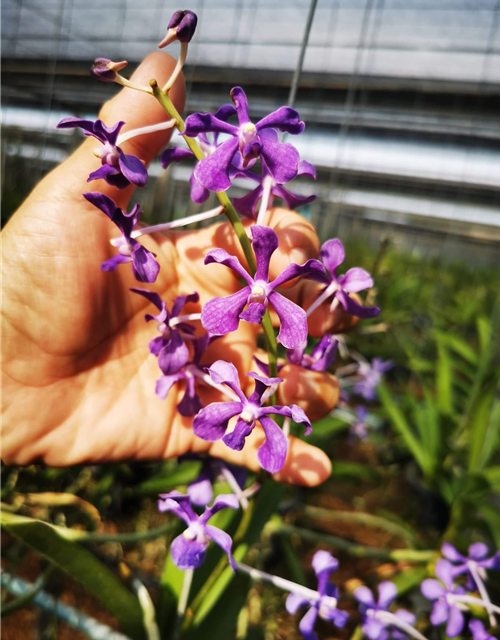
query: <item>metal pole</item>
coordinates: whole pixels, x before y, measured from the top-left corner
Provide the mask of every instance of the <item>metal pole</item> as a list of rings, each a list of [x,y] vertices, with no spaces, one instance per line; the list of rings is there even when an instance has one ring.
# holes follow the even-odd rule
[[[298,62],[294,72],[294,76],[293,77],[287,104],[291,107],[293,107],[295,103],[298,86],[302,70],[310,33],[314,16],[317,3],[317,0],[311,0],[305,29],[301,45]]]

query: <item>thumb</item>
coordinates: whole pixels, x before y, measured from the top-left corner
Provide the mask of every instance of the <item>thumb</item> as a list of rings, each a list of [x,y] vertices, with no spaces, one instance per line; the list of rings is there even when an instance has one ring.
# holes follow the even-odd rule
[[[54,170],[46,179],[50,184],[44,183],[44,190],[53,185],[60,197],[62,189],[66,198],[82,204],[81,194],[86,191],[95,190],[105,194],[114,199],[118,206],[126,208],[134,191],[133,185],[121,191],[102,180],[87,183],[88,175],[101,166],[100,160],[94,156],[93,151],[99,144],[93,137],[89,137],[65,162]],[[169,117],[155,98],[149,94],[125,87],[114,97],[104,104],[98,117],[109,127],[121,120],[125,122],[122,132],[167,121]],[[151,79],[156,79],[160,87],[168,80],[177,62],[168,53],[156,52],[147,56],[133,74],[131,80],[136,83],[148,86]],[[148,165],[167,143],[172,134],[172,129],[139,136],[123,143],[121,147],[125,153],[136,155]],[[177,80],[169,94],[178,111],[182,112],[185,101],[185,85],[182,74]]]

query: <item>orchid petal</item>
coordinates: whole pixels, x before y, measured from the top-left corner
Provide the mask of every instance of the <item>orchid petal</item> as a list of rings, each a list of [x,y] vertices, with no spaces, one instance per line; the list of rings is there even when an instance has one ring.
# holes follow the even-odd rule
[[[193,430],[196,436],[211,442],[221,439],[224,435],[227,429],[229,420],[233,417],[242,412],[242,402],[216,402],[208,405],[202,409],[195,417],[193,421]]]
[[[217,297],[213,298],[203,306],[201,314],[201,323],[205,330],[215,335],[224,335],[237,329],[240,321],[239,316],[247,303],[248,297],[250,294],[250,287],[245,287],[231,296],[223,297]]]
[[[269,299],[280,319],[280,330],[278,336],[278,340],[286,349],[292,349],[299,348],[307,338],[308,332],[307,317],[305,311],[297,305],[275,291],[269,295]]]
[[[260,416],[259,421],[266,435],[266,439],[259,449],[257,456],[261,467],[270,473],[275,473],[281,470],[285,463],[288,450],[288,439],[278,425],[270,418],[266,416]]]

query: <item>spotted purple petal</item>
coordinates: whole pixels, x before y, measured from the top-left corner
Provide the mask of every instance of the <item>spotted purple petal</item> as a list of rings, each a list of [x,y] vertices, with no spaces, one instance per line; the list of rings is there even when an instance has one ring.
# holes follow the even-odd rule
[[[311,274],[325,274],[325,270],[321,262],[315,259],[308,259],[303,265],[291,264],[286,267],[270,285],[272,290],[297,277],[308,276]]]
[[[448,622],[446,628],[446,635],[451,638],[458,636],[461,632],[464,626],[465,622],[464,617],[461,611],[455,606],[451,606],[449,609],[449,613]]]
[[[159,159],[161,166],[166,170],[172,162],[178,163],[187,158],[194,158],[194,153],[188,149],[184,149],[177,147],[167,148],[160,156]]]
[[[195,177],[203,187],[216,192],[226,191],[231,186],[231,182],[228,176],[229,172],[229,166],[238,148],[238,142],[237,138],[231,138],[220,145],[213,154],[201,160],[196,166],[194,172]]]
[[[340,240],[335,238],[327,241],[322,246],[320,252],[320,259],[333,277],[338,266],[344,262],[345,258],[345,251],[343,245]]]
[[[160,399],[165,400],[170,390],[175,383],[184,378],[184,374],[181,372],[177,372],[170,375],[163,375],[157,380],[155,390],[156,394]]]
[[[338,278],[339,285],[347,292],[354,293],[373,287],[373,280],[370,275],[363,268],[353,268],[348,270],[346,274]]]
[[[117,255],[106,261],[101,264],[101,271],[114,271],[121,264],[132,262],[132,257],[118,254]]]
[[[229,562],[234,572],[236,572],[237,567],[236,562],[232,554],[232,539],[230,535],[220,529],[210,525],[205,525],[205,531],[208,537],[215,542],[218,546],[222,548],[228,556]]]
[[[361,603],[369,607],[374,607],[375,603],[372,591],[368,587],[364,586],[359,586],[361,587],[356,588],[353,594],[356,600]]]
[[[208,372],[212,380],[217,384],[225,384],[238,396],[243,403],[246,402],[246,398],[241,389],[238,373],[236,367],[232,363],[222,360],[218,360],[211,365],[208,369]]]
[[[243,278],[250,286],[253,281],[249,274],[242,266],[237,257],[231,255],[223,249],[214,249],[208,252],[204,260],[204,264],[207,265],[213,263],[223,264],[225,266],[231,269],[237,273],[239,277]]]
[[[259,419],[261,425],[265,432],[266,438],[264,442],[258,450],[258,459],[261,467],[270,473],[275,473],[281,470],[285,463],[288,450],[288,439],[278,425],[270,418],[262,415]]]
[[[197,414],[202,409],[203,405],[196,391],[196,381],[193,375],[189,375],[185,377],[186,381],[186,389],[182,399],[177,406],[180,415],[184,417],[191,417]],[[210,498],[207,503],[210,502]]]
[[[195,435],[207,441],[215,441],[221,439],[224,435],[227,429],[229,420],[233,417],[239,414],[242,410],[242,402],[216,402],[208,405],[201,410],[195,417],[193,421],[193,430]]]
[[[301,620],[299,624],[299,629],[301,632],[304,640],[317,640],[317,636],[314,631],[314,627],[318,613],[318,609],[315,607],[311,607],[306,613]]]
[[[247,302],[250,291],[250,287],[245,287],[231,296],[223,297],[217,297],[213,298],[203,306],[201,314],[201,323],[205,330],[215,335],[224,335],[238,329],[240,319],[239,317]]]
[[[175,373],[189,361],[189,351],[178,331],[173,330],[170,341],[161,349],[158,355],[158,364],[163,374],[168,375]]]
[[[278,237],[275,231],[266,226],[258,225],[251,226],[252,240],[252,247],[256,256],[257,269],[255,275],[254,280],[262,280],[267,283],[269,276],[269,265],[271,257],[278,247]]]
[[[233,431],[225,435],[222,439],[225,444],[230,448],[234,450],[241,451],[245,444],[245,440],[251,433],[254,427],[254,423],[249,423],[241,419],[240,418],[237,422]]]
[[[280,321],[280,330],[278,336],[278,340],[285,348],[290,349],[299,348],[307,338],[308,332],[307,317],[305,311],[297,305],[275,291],[269,295],[269,300],[279,317]]]
[[[397,590],[396,586],[393,582],[385,581],[380,583],[378,587],[378,605],[380,608],[387,609],[391,602],[396,598],[397,594]]]
[[[380,312],[380,308],[376,307],[365,307],[359,304],[346,293],[339,290],[335,294],[344,309],[351,315],[362,318],[369,318],[378,316]]]
[[[435,600],[442,596],[446,593],[443,587],[437,580],[433,579],[425,579],[421,585],[421,591],[424,596],[425,597],[430,600]]]
[[[297,135],[303,132],[305,128],[304,122],[300,121],[300,117],[298,112],[292,108],[285,106],[283,106],[265,117],[256,123],[256,129],[259,131],[266,128],[272,128],[295,135]]]
[[[230,124],[210,113],[194,113],[186,118],[184,135],[190,137],[195,137],[201,133],[213,132],[222,133],[226,133],[235,136],[238,134],[238,127]]]
[[[119,158],[119,165],[122,173],[129,182],[137,187],[144,187],[148,179],[148,174],[146,169],[142,162],[135,156],[130,154],[126,154],[122,152]]]
[[[297,174],[300,157],[297,151],[293,145],[286,143],[275,142],[261,137],[261,153],[264,158],[266,163],[269,168],[271,174],[277,183],[282,184],[289,182],[295,178]]]
[[[159,264],[155,259],[154,254],[138,243],[134,243],[132,258],[132,269],[135,277],[138,281],[148,283],[153,283],[156,281],[160,268]]]
[[[291,592],[287,598],[286,603],[286,608],[289,614],[295,614],[299,608],[307,604],[310,604],[310,601],[302,595],[297,593]]]

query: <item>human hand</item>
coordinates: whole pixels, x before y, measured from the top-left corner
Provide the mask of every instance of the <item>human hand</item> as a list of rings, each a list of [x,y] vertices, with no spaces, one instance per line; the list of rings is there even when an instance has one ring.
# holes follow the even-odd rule
[[[100,272],[100,264],[116,253],[109,242],[116,230],[107,218],[83,198],[82,193],[90,190],[85,178],[100,165],[92,152],[96,141],[88,138],[78,150],[42,181],[8,223],[3,234],[3,459],[8,464],[27,464],[38,460],[54,466],[124,460],[165,459],[191,451],[204,452],[258,470],[257,450],[264,438],[261,429],[255,429],[241,452],[233,451],[220,441],[210,443],[193,436],[192,419],[181,417],[175,409],[182,392],[174,387],[164,403],[155,396],[155,380],[161,375],[155,358],[148,353],[147,342],[154,334],[154,327],[144,322],[144,310],[150,311],[146,300],[129,292],[136,284],[130,269],[123,267],[112,273]],[[212,248],[221,247],[245,261],[229,224],[223,223],[198,231],[149,235],[143,244],[157,254],[161,270],[153,289],[169,304],[175,296],[197,291],[203,304],[216,295],[226,295],[239,289],[238,282],[229,270],[217,265],[203,266],[204,255]],[[268,223],[277,232],[281,245],[270,263],[273,278],[290,262],[302,263],[318,254],[320,244],[312,226],[296,213],[275,208]],[[316,413],[327,413],[338,402],[337,380],[327,373],[309,372],[288,365],[289,374],[282,386],[282,402],[297,402]],[[168,119],[153,97],[126,88],[105,105],[99,117],[108,125],[125,119],[124,131]],[[329,477],[330,461],[322,451],[298,439],[291,438],[287,461],[276,479],[313,486]],[[206,353],[203,364],[223,358],[237,365],[244,389],[253,383],[243,374],[251,369],[256,347],[257,327],[242,322],[239,330],[214,342]],[[164,53],[150,54],[133,77],[143,85],[155,77],[161,85],[170,75],[176,61]],[[122,148],[149,163],[168,142],[169,132],[141,136],[125,142]],[[120,191],[100,180],[97,189],[114,199],[119,207],[126,208],[133,191],[132,187]],[[183,108],[185,91],[182,80],[176,83],[170,94],[179,112]],[[291,297],[306,297],[315,283],[304,283],[292,290]],[[206,390],[204,400],[212,401],[214,390]],[[326,321],[323,312],[321,329],[337,320]],[[200,310],[193,304],[185,313]]]

